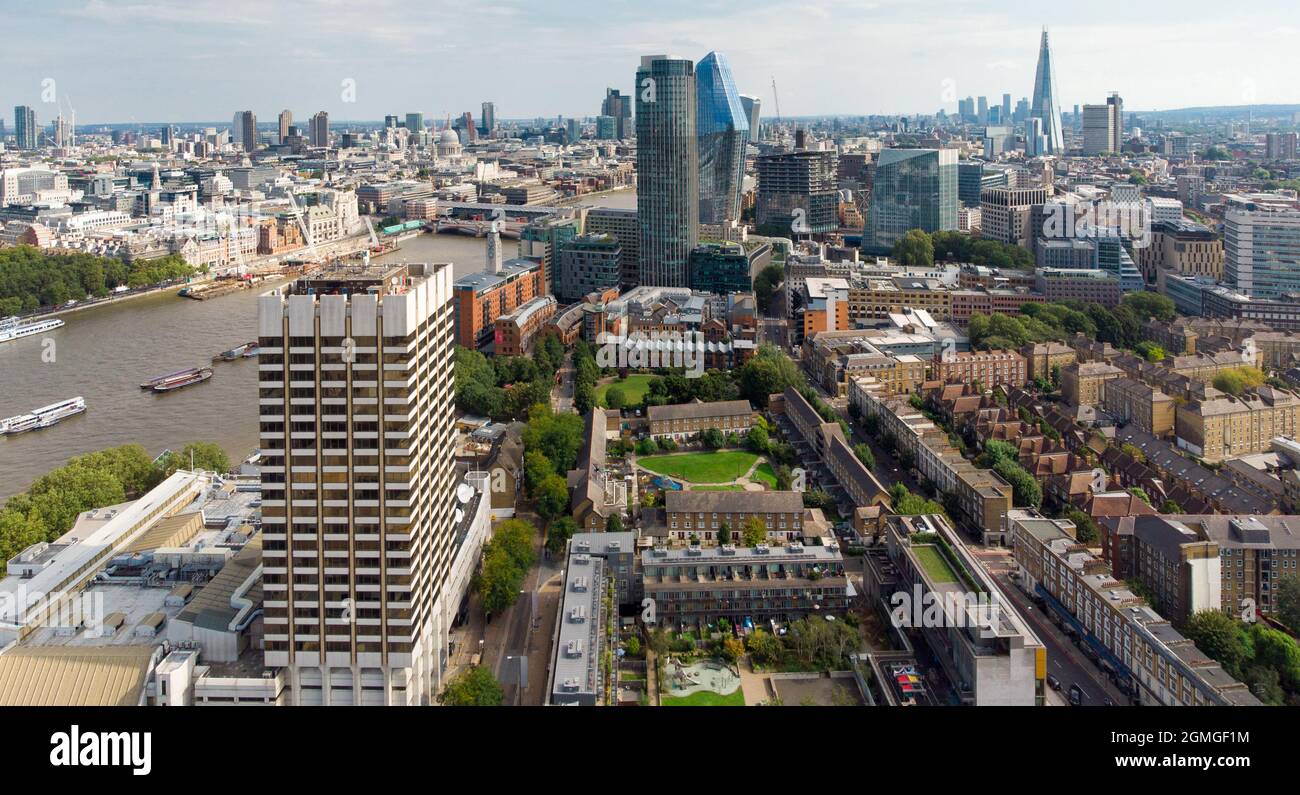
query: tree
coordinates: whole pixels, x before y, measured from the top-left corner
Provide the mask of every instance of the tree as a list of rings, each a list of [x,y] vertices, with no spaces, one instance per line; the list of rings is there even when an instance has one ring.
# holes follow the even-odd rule
[[[625,643],[625,650],[627,655],[631,657],[638,657],[641,652],[641,645],[639,639],[635,636],[631,636]]]
[[[803,379],[798,368],[790,358],[776,347],[765,343],[738,371],[738,381],[740,388],[740,395],[754,404],[765,408],[770,395],[784,391],[788,387],[802,385]]]
[[[745,654],[745,647],[743,641],[735,637],[728,637],[723,640],[721,649],[723,658],[729,662],[734,664]]]
[[[765,428],[755,425],[749,429],[746,435],[745,442],[746,447],[753,452],[762,454],[768,451],[770,444],[770,436]]]
[[[1076,540],[1083,544],[1088,545],[1095,543],[1100,537],[1100,532],[1096,522],[1092,517],[1075,507],[1069,507],[1064,512],[1064,517],[1074,523],[1076,527]]]
[[[605,532],[612,533],[622,532],[624,528],[622,516],[615,512],[608,517],[606,524]]]
[[[1266,376],[1262,371],[1255,367],[1244,366],[1221,371],[1214,376],[1212,383],[1215,389],[1236,396],[1241,396],[1246,390],[1258,387],[1264,384]]]
[[[778,662],[782,653],[782,646],[780,640],[774,635],[761,629],[755,629],[746,640],[751,659],[757,664],[768,665]]]
[[[725,443],[725,438],[720,430],[716,428],[709,428],[700,432],[700,440],[703,445],[708,448],[714,450],[721,448]]]
[[[1217,661],[1232,675],[1240,675],[1242,668],[1252,657],[1249,639],[1241,624],[1217,609],[1207,609],[1197,612],[1189,619],[1183,632],[1204,653]]]
[[[784,278],[784,267],[780,264],[772,264],[765,267],[755,278],[753,284],[759,311],[766,312],[770,304],[770,300],[777,286],[781,284]]]
[[[539,486],[535,494],[539,516],[548,522],[566,513],[568,509],[569,499],[567,483],[565,479],[556,474],[550,474]]]
[[[1126,292],[1120,304],[1129,308],[1144,320],[1152,317],[1163,322],[1172,321],[1177,315],[1174,303],[1169,297],[1154,292],[1144,291]]]
[[[613,385],[606,390],[605,397],[605,406],[611,409],[623,409],[627,404],[627,396],[625,391],[621,386]]]
[[[933,265],[935,257],[935,246],[929,235],[921,229],[911,229],[895,242],[893,249],[893,257],[899,264],[907,266],[928,267]]]
[[[191,469],[209,471],[223,474],[229,472],[231,468],[230,461],[226,453],[218,444],[210,442],[190,442],[177,451],[169,452],[160,463],[163,478],[168,477],[179,469]]]
[[[501,706],[504,698],[504,690],[486,666],[478,665],[467,669],[453,679],[439,697],[440,703],[446,706]]]
[[[854,446],[853,450],[855,454],[864,465],[870,470],[876,469],[876,461],[873,453],[869,445],[865,443],[861,443]]]
[[[640,456],[651,456],[658,452],[659,446],[654,438],[647,437],[638,441],[635,446],[636,453]]]
[[[1149,362],[1153,363],[1162,361],[1165,358],[1166,354],[1162,346],[1156,344],[1148,341],[1143,341],[1136,346],[1135,351]]]
[[[583,442],[585,433],[583,418],[575,414],[554,414],[548,404],[540,404],[528,409],[529,420],[522,434],[525,450],[541,451],[553,464],[558,475],[576,468],[578,452]]]
[[[535,528],[527,522],[511,518],[498,527],[492,538],[484,547],[482,565],[475,578],[475,587],[482,596],[484,609],[490,615],[505,609],[515,602],[527,571],[535,559],[532,547],[532,539],[536,532]]]
[[[724,520],[721,523],[717,533],[717,540],[719,544],[727,544],[731,542],[732,534],[730,526],[728,522]]]
[[[1276,584],[1275,599],[1278,617],[1293,633],[1300,633],[1300,575],[1293,573],[1281,575]]]
[[[577,522],[571,516],[562,516],[553,521],[547,528],[546,548],[553,556],[563,553],[569,540],[579,529]]]
[[[525,484],[530,494],[536,499],[538,487],[549,477],[558,474],[553,464],[543,453],[534,450],[526,452],[524,458],[524,468]]]
[[[763,520],[757,517],[750,517],[743,525],[741,531],[741,539],[744,546],[751,547],[756,547],[766,542],[767,538],[767,527]]]

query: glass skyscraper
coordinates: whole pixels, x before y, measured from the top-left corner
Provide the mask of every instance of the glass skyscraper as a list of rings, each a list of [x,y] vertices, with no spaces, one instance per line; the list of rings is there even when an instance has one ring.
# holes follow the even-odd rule
[[[740,196],[744,173],[745,146],[749,135],[749,122],[725,55],[711,51],[696,65],[697,130],[699,166],[699,219],[702,224],[721,224],[740,218]]]
[[[643,285],[687,287],[690,252],[698,242],[700,172],[697,143],[697,105],[694,63],[690,60],[661,55],[643,56],[636,75],[635,98],[635,120],[637,140],[637,209],[640,235],[639,258],[639,283]]]
[[[957,149],[886,149],[881,152],[878,160],[871,199],[868,225],[870,245],[879,250],[892,248],[895,242],[911,229],[921,229],[927,232],[955,230],[957,226],[958,182]]]
[[[1062,154],[1064,147],[1060,113],[1055,96],[1056,84],[1052,63],[1047,29],[1043,29],[1035,77],[1030,117],[1040,119],[1042,123],[1042,133],[1045,139],[1045,154]]]

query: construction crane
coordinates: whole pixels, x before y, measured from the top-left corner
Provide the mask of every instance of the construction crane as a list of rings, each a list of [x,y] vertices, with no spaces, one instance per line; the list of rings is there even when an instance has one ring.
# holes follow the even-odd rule
[[[774,76],[771,79],[774,98],[775,112],[775,122],[778,126],[780,124],[781,116],[779,104],[779,97],[777,91],[777,87]]]

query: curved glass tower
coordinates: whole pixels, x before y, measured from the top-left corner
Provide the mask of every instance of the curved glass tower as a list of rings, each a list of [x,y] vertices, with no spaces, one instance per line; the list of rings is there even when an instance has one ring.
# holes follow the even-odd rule
[[[1045,140],[1045,153],[1063,155],[1064,147],[1060,113],[1055,96],[1056,83],[1050,53],[1048,33],[1045,27],[1041,37],[1041,43],[1034,84],[1030,117],[1041,119],[1041,133]]]
[[[740,197],[744,174],[745,147],[749,134],[749,122],[726,57],[718,52],[711,52],[696,64],[696,115],[699,167],[699,223],[722,224],[740,217]]]

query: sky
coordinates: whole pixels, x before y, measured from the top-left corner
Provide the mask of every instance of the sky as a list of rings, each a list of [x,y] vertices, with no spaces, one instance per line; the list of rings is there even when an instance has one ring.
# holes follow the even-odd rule
[[[607,85],[630,93],[641,54],[672,54],[697,60],[713,49],[728,55],[740,92],[761,97],[763,117],[774,116],[773,79],[783,116],[955,112],[958,97],[986,95],[996,105],[1005,91],[1015,100],[1030,95],[1041,27],[1049,26],[1061,108],[1103,101],[1110,91],[1120,91],[1126,110],[1158,110],[1194,106],[1300,102],[1300,18],[1290,0],[1230,3],[1205,0],[1097,0],[1073,4],[1036,0],[802,0],[731,2],[712,0],[59,0],[0,0],[6,36],[0,51],[0,115],[11,125],[13,105],[30,104],[42,124],[75,108],[77,124],[145,122],[226,121],[243,108],[270,122],[285,107],[300,121],[323,109],[335,120],[372,120],[419,110],[437,121],[495,101],[498,118],[595,116]]]

